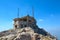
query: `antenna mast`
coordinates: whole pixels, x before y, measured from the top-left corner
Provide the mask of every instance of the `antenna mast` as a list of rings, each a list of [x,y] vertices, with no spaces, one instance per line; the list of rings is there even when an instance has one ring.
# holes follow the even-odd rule
[[[29,24],[28,25],[28,20],[29,14],[27,10],[27,28]]]
[[[34,18],[34,7],[32,5],[32,15]]]
[[[19,19],[19,7],[18,10],[17,16]]]

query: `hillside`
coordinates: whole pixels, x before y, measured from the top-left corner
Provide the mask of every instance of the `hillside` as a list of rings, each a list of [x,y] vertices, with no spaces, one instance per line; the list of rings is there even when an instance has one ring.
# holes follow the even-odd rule
[[[0,32],[0,40],[57,40],[56,37],[53,36],[47,32],[43,29],[39,28],[36,24],[36,21],[33,17],[27,16],[20,18],[15,18],[14,21],[14,28],[6,31]]]

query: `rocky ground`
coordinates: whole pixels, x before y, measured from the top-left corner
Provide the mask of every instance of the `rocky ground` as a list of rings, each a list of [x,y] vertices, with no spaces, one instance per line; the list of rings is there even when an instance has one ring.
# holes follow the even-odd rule
[[[39,29],[33,29],[29,27],[25,27],[27,28],[17,29],[13,29],[1,32],[0,33],[0,40],[57,40],[56,37],[53,36],[46,32],[45,30],[41,29],[37,28]]]

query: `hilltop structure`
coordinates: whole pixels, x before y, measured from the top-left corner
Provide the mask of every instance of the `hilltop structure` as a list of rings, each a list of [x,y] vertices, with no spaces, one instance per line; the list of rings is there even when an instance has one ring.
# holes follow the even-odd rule
[[[34,17],[28,15],[20,18],[19,17],[14,19],[14,26],[13,29],[7,30],[6,31],[0,32],[0,40],[57,40],[56,37],[53,36],[47,32],[43,29],[38,27],[37,24],[36,25],[37,22]],[[19,14],[19,13],[18,13]],[[19,15],[18,16],[19,16]]]
[[[14,19],[14,27],[15,29],[18,29],[18,28],[31,27],[31,28],[36,28],[34,26],[36,26],[36,20],[33,17],[30,17],[28,14],[27,16],[21,18],[16,18]],[[32,27],[33,26],[33,27]]]

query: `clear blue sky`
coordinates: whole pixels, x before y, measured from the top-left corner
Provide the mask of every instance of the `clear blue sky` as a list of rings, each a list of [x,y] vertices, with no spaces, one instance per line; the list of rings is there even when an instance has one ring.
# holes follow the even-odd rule
[[[13,28],[13,19],[17,17],[17,12],[18,10],[16,9],[20,8],[20,12],[19,10],[20,14],[20,17],[25,16],[29,13],[30,16],[32,16],[32,6],[34,6],[35,19],[37,20],[37,24],[39,27],[44,29],[50,33],[57,36],[58,37],[60,37],[60,0],[0,0],[0,31],[8,30],[9,29]]]

